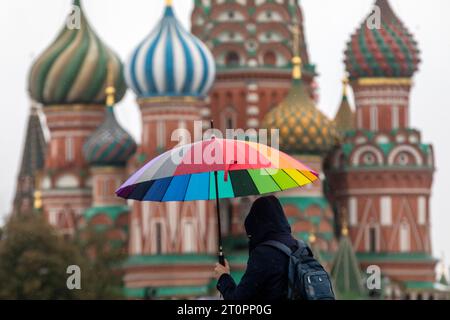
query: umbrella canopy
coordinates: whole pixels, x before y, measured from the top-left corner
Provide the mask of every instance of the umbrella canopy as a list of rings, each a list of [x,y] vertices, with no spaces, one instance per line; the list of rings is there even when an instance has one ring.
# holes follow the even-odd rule
[[[133,175],[116,191],[117,195],[123,198],[144,201],[157,201],[161,202],[176,201],[211,200],[216,198],[216,183],[217,181],[219,199],[264,194],[302,186],[317,180],[317,173],[295,159],[280,151],[256,142],[239,140],[213,138],[177,147],[162,154],[150,161]],[[215,174],[219,177],[215,181]]]

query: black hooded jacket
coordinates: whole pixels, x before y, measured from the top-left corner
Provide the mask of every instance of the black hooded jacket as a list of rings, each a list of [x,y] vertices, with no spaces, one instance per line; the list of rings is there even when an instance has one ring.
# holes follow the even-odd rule
[[[249,241],[249,257],[246,271],[238,285],[236,285],[232,277],[227,274],[222,275],[218,281],[217,288],[221,293],[225,300],[281,300],[287,298],[288,264],[288,257],[278,249],[264,245],[259,245],[263,242],[269,240],[276,240],[285,244],[295,251],[298,242],[291,236],[291,229],[280,203],[278,199],[274,196],[267,196],[261,197],[254,202],[248,215],[245,221],[245,227]]]

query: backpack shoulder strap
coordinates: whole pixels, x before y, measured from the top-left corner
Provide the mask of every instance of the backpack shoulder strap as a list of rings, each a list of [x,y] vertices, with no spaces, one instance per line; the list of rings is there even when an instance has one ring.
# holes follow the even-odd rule
[[[292,252],[292,250],[287,246],[281,242],[274,240],[269,240],[259,244],[273,247],[281,251],[286,254],[286,255],[291,256]]]
[[[298,240],[298,250],[295,252],[299,251],[300,253],[300,255],[313,257],[314,256],[312,251],[308,245],[302,240]]]

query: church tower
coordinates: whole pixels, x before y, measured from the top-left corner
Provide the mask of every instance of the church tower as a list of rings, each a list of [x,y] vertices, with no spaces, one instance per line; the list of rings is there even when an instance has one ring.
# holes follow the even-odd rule
[[[16,191],[13,206],[13,215],[20,214],[26,214],[31,212],[35,209],[40,209],[40,192],[39,187],[41,171],[44,167],[45,154],[46,148],[46,142],[40,117],[40,113],[39,106],[34,102],[32,102],[28,119],[25,139],[21,163],[17,180]]]
[[[301,31],[297,34],[300,45],[300,56],[303,62],[303,72],[305,85],[308,91],[312,95],[314,91],[315,66],[309,62],[303,26],[303,19],[302,12],[296,0],[196,0],[191,19],[192,32],[206,43],[213,53],[217,66],[217,78],[209,96],[210,110],[206,109],[205,116],[213,118],[217,128],[224,132],[230,128],[239,128],[244,129],[259,128],[263,118],[267,112],[280,103],[289,91],[291,83],[292,36],[292,28],[296,27]]]
[[[94,226],[104,232],[107,238],[113,245],[118,246],[125,250],[127,249],[128,239],[129,216],[130,208],[124,199],[115,196],[114,192],[126,178],[126,168],[127,162],[135,152],[137,147],[135,142],[131,135],[123,129],[116,119],[114,112],[115,96],[114,80],[112,77],[112,66],[109,67],[109,74],[108,85],[106,89],[106,100],[105,119],[98,129],[88,138],[83,147],[83,152],[86,160],[90,166],[90,173],[92,177],[92,207],[87,210],[83,215],[83,219],[84,225]]]
[[[409,102],[413,75],[417,71],[420,60],[416,41],[394,12],[387,0],[377,0],[372,13],[350,38],[345,54],[345,64],[354,93],[356,109],[355,130],[347,130],[341,143],[326,161],[326,173],[331,190],[330,197],[336,209],[339,219],[348,222],[349,236],[363,269],[370,265],[378,265],[391,284],[387,289],[388,298],[415,298],[418,283],[423,297],[433,290],[436,260],[432,257],[430,215],[429,207],[434,167],[433,146],[422,142],[420,131],[412,127],[409,118]],[[379,17],[379,24],[373,23]]]
[[[183,28],[175,15],[171,1],[167,1],[163,16],[151,32],[132,53],[126,67],[126,81],[136,95],[142,118],[142,140],[137,159],[139,166],[178,144],[189,143],[197,137],[201,138],[202,131],[201,122],[201,109],[205,104],[204,99],[211,86],[215,76],[215,65],[212,55],[203,43]],[[130,254],[158,254],[192,252],[208,252],[213,249],[206,240],[213,236],[207,233],[210,228],[199,227],[208,225],[206,214],[206,202],[169,203],[155,203],[149,202],[135,203],[131,221]],[[195,121],[201,125],[197,128],[200,132],[194,132]]]
[[[294,49],[291,87],[286,97],[265,116],[261,127],[270,131],[279,129],[279,144],[280,150],[289,154],[323,176],[322,169],[323,156],[332,148],[338,137],[334,123],[323,114],[317,107],[314,101],[310,96],[302,72],[302,61],[299,54],[298,28],[294,28]],[[336,249],[333,211],[323,193],[323,186],[319,181],[304,187],[285,191],[278,195],[291,225],[292,231],[296,237],[310,243],[314,242],[314,248],[320,256],[320,252],[333,253]],[[325,264],[330,261],[321,261]]]
[[[41,186],[43,211],[50,224],[55,225],[64,235],[72,235],[76,227],[77,221],[84,211],[91,206],[91,180],[88,166],[82,152],[83,145],[92,132],[101,124],[104,118],[105,91],[108,65],[112,66],[115,82],[117,100],[123,98],[126,88],[122,72],[122,65],[117,55],[100,40],[89,23],[79,0],[74,0],[70,19],[73,23],[66,22],[56,39],[34,62],[29,75],[29,90],[32,99],[42,104],[50,134]]]
[[[180,144],[189,143],[201,138],[202,132],[201,110],[205,107],[205,98],[215,78],[215,65],[213,57],[208,48],[197,38],[184,29],[176,17],[171,1],[167,0],[163,15],[154,28],[132,53],[125,69],[127,83],[136,95],[142,118],[142,141],[135,159],[136,169],[165,151]],[[210,280],[203,273],[192,280],[179,278],[184,271],[199,267],[197,263],[183,264],[183,257],[193,257],[216,252],[216,223],[214,210],[210,210],[211,203],[203,201],[158,203],[154,202],[134,202],[130,219],[129,262],[126,279],[126,286],[132,288],[139,287],[142,292],[143,287],[176,286],[203,283]],[[160,267],[172,261],[175,256],[181,258],[169,269]],[[143,270],[136,270],[135,265],[141,259],[145,259],[149,263],[140,264]],[[152,264],[151,260],[158,261]]]

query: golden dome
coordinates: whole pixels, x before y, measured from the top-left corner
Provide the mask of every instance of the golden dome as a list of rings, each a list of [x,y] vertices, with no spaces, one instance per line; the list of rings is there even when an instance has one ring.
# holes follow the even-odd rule
[[[334,122],[329,119],[316,107],[314,102],[307,92],[306,88],[301,79],[294,79],[291,89],[286,98],[276,107],[269,112],[263,120],[262,127],[268,129],[280,129],[279,144],[281,150],[288,153],[307,154],[321,154],[327,152],[336,142],[338,137]]]

